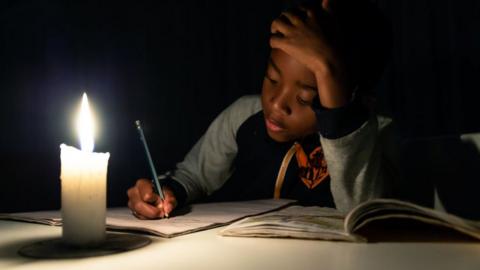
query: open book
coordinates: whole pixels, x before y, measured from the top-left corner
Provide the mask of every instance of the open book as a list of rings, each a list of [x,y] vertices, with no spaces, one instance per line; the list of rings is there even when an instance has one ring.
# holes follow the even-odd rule
[[[140,220],[133,216],[130,209],[126,208],[111,208],[107,209],[106,225],[108,229],[132,231],[144,232],[163,237],[173,237],[225,225],[248,216],[260,214],[271,211],[292,203],[294,201],[285,199],[277,200],[270,199],[266,200],[257,200],[237,202],[206,203],[200,204],[193,204],[176,211],[173,216],[167,219],[149,220]],[[58,226],[62,225],[61,215],[60,211],[39,211],[37,212],[31,212],[0,214],[0,219],[16,220]]]
[[[373,221],[388,220],[396,222],[409,220],[415,223],[439,225],[443,228],[448,228],[480,240],[480,221],[467,220],[453,215],[399,200],[387,199],[375,199],[363,203],[354,208],[346,215],[334,209],[314,206],[306,207],[295,205],[277,211],[243,219],[231,224],[219,232],[221,235],[228,236],[261,237],[277,237],[332,240],[355,241],[367,241],[367,237],[361,235],[361,229]]]

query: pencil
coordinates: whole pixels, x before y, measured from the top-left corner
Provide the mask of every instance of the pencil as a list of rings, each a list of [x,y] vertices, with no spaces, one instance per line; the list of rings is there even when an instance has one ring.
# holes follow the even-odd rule
[[[152,177],[152,181],[155,187],[156,191],[162,200],[166,199],[165,198],[160,184],[158,178],[150,153],[141,125],[140,121],[136,119],[135,123],[140,136],[140,138],[143,143],[144,148],[151,171]],[[168,218],[168,213],[164,215]]]

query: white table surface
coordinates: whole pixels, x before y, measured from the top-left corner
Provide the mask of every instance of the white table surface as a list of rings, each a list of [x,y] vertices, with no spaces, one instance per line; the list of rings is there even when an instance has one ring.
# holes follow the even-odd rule
[[[0,221],[0,269],[116,269],[170,269],[209,269],[273,269],[277,270],[286,269],[351,269],[386,270],[405,269],[440,270],[444,269],[467,270],[480,270],[480,243],[353,243],[287,239],[237,238],[217,236],[218,228],[169,239],[154,237],[152,244],[140,249],[113,255],[80,259],[30,259],[16,255],[19,248],[31,243],[53,237],[61,237],[61,227],[56,227],[12,221]]]

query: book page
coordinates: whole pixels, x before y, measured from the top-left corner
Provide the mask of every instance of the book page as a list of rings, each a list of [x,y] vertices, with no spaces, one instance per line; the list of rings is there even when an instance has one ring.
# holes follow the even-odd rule
[[[280,210],[257,216],[246,218],[231,224],[219,232],[220,235],[227,236],[256,237],[287,238],[315,239],[330,240],[357,241],[365,241],[362,237],[344,232],[344,215],[335,209],[315,206],[306,207],[302,206],[291,206]]]
[[[10,213],[0,213],[0,219],[12,220],[29,222],[55,226],[59,226],[62,224],[60,211],[38,211],[36,212],[32,212]]]
[[[370,222],[377,220],[396,218],[412,219],[430,224],[443,226],[453,229],[471,236],[480,239],[480,222],[466,219],[450,214],[429,208],[421,206],[408,202],[391,199],[376,199],[362,203],[354,208],[347,216],[345,222],[345,231],[351,233],[356,231]]]
[[[268,199],[266,200],[259,200],[235,202],[206,203],[202,204],[193,204],[177,211],[177,214],[167,219],[147,220],[140,220],[133,216],[130,209],[126,208],[109,208],[107,211],[107,216],[106,220],[107,228],[119,230],[138,231],[145,232],[164,237],[172,237],[220,226],[224,225],[248,216],[260,214],[274,210],[289,204],[294,200],[279,199],[281,200]],[[0,219],[6,219],[24,221],[59,226],[61,225],[61,215],[60,211],[43,211],[41,212],[28,212],[22,213],[0,214]]]

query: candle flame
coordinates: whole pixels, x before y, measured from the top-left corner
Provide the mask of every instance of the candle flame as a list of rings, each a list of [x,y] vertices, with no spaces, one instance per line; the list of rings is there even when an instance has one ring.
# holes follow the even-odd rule
[[[94,129],[93,118],[90,109],[86,93],[84,93],[82,99],[80,111],[77,121],[77,128],[80,140],[81,150],[88,152],[93,152],[94,144]]]

